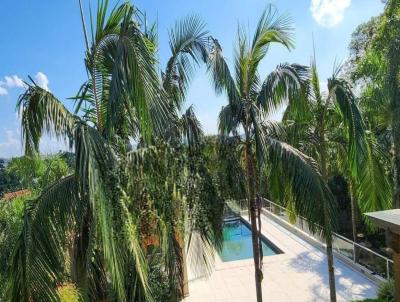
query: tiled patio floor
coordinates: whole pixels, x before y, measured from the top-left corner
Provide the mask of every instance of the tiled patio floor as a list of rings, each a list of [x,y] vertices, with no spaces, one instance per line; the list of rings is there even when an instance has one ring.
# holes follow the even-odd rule
[[[303,302],[329,301],[329,293],[327,269],[327,262],[325,254],[315,247],[296,236],[284,228],[264,216],[262,228],[263,234],[282,250],[285,254],[264,257],[264,279],[262,283],[264,301],[279,302]],[[256,301],[255,293],[253,259],[227,262],[222,262],[216,254],[215,270],[209,278],[193,280],[189,282],[189,296],[183,301],[188,302],[237,302],[241,301],[250,302]],[[335,268],[337,295],[338,301],[348,301],[375,297],[377,286],[367,278],[335,258]]]

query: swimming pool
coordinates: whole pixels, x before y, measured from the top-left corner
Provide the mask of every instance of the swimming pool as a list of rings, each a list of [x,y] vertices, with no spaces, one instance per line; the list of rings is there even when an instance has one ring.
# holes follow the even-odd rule
[[[223,231],[223,244],[222,249],[219,253],[220,257],[223,262],[247,259],[253,257],[252,240],[251,235],[251,231],[250,227],[247,222],[241,219],[236,219],[224,222]],[[262,237],[262,244],[263,256],[270,256],[283,253],[278,248],[264,237]]]

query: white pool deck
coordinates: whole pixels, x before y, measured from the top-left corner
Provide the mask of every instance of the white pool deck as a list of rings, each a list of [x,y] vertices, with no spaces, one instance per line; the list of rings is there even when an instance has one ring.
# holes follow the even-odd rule
[[[301,239],[273,221],[263,215],[262,222],[262,233],[271,241],[284,252],[283,254],[265,257],[263,261],[263,268],[264,278],[262,282],[263,301],[280,302],[300,302],[329,301],[329,292],[326,255],[319,249]],[[194,279],[189,282],[189,295],[183,302],[237,302],[241,301],[250,302],[256,301],[254,279],[253,259],[226,262],[222,262],[216,254],[214,271],[208,278]],[[377,285],[365,276],[354,270],[343,262],[335,258],[335,271],[337,295],[337,301],[350,301],[376,297]]]

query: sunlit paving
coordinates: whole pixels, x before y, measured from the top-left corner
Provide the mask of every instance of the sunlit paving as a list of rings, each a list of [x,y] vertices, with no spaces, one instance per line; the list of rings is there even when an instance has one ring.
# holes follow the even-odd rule
[[[0,302],[242,302],[400,302],[400,0],[251,0],[188,1],[176,0],[118,0],[23,1],[1,0],[0,4],[2,36],[0,65]]]
[[[287,224],[278,216],[271,218],[271,213],[262,216],[262,234],[271,242],[276,244],[275,251],[263,247],[263,269],[264,279],[262,283],[263,293],[266,301],[325,301],[329,295],[328,275],[326,270],[327,260],[322,245],[316,240],[301,230]],[[252,285],[254,263],[251,255],[243,259],[245,255],[243,250],[252,249],[239,238],[248,236],[247,230],[243,232],[236,227],[234,235],[230,229],[227,241],[231,243],[230,259],[226,259],[224,251],[215,257],[215,265],[211,275],[207,274],[200,275],[193,271],[189,277],[189,297],[184,300],[185,302],[208,301],[257,301]],[[362,300],[368,298],[375,298],[378,285],[375,281],[356,266],[351,265],[339,257],[335,261],[335,273],[337,297],[337,301]],[[296,235],[296,231],[303,232],[301,236]],[[241,218],[246,220],[246,214]]]

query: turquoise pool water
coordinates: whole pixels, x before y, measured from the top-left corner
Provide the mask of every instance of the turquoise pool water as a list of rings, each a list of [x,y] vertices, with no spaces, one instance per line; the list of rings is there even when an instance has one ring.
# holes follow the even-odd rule
[[[253,254],[251,234],[251,230],[246,223],[245,223],[240,219],[238,219],[233,221],[225,222],[223,228],[223,245],[222,249],[219,254],[223,262],[252,258]],[[278,254],[282,253],[279,249],[274,246],[269,242],[263,239],[262,241],[263,256],[269,256]]]

